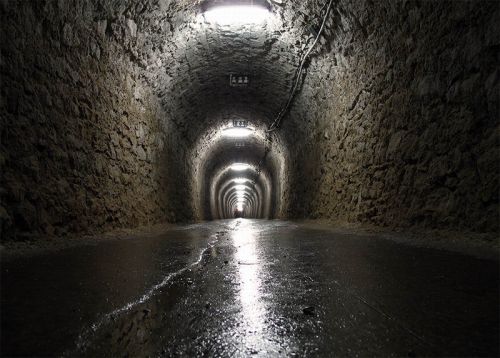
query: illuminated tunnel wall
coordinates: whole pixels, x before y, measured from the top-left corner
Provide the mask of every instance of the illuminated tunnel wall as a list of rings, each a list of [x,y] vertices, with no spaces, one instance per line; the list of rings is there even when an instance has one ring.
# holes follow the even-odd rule
[[[194,165],[195,181],[194,190],[196,194],[195,199],[198,217],[204,219],[218,219],[235,217],[235,212],[239,211],[240,216],[250,218],[270,218],[283,217],[284,207],[284,192],[287,182],[284,176],[287,165],[286,159],[288,155],[284,149],[281,139],[274,133],[267,133],[266,129],[262,123],[256,120],[245,120],[240,117],[229,119],[223,120],[221,125],[203,135],[195,147],[194,151],[201,154],[197,158]],[[245,127],[234,127],[234,121],[245,122]]]
[[[2,239],[19,240],[87,233],[165,222],[181,222],[232,217],[241,203],[243,216],[262,218],[309,218],[397,227],[471,231],[495,235],[498,231],[499,58],[499,9],[497,1],[378,1],[324,0],[258,1],[267,8],[254,23],[224,23],[238,19],[236,15],[214,20],[206,11],[207,2],[195,0],[115,0],[75,1],[5,1],[1,3],[2,97],[0,104],[0,232]],[[268,137],[266,132],[289,98],[297,69],[301,68],[296,94],[278,129],[270,134],[269,156],[261,163]],[[241,173],[254,183],[242,192],[234,189],[231,164],[244,163],[261,168],[261,173]],[[256,133],[240,143],[221,134],[236,119],[247,120]],[[301,61],[307,47],[317,42],[306,61]]]

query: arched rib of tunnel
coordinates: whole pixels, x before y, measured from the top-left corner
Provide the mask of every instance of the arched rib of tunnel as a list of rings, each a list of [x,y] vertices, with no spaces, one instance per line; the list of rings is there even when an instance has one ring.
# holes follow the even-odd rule
[[[285,155],[285,151],[281,146],[279,138],[275,135],[271,136],[267,133],[263,123],[257,120],[245,119],[237,116],[238,120],[223,120],[221,125],[201,136],[195,150],[202,153],[195,162],[196,183],[199,201],[197,206],[201,217],[205,219],[213,219],[234,217],[236,212],[241,212],[241,216],[257,218],[271,218],[280,216],[282,211],[283,183],[283,176],[287,165]],[[241,205],[237,205],[236,195],[246,192],[249,200],[240,200]],[[244,121],[245,127],[237,127],[233,126],[234,121]]]
[[[243,179],[243,177],[236,177],[225,182],[218,193],[215,194],[215,198],[219,204],[217,205],[218,213],[218,217],[225,218],[233,216],[236,211],[245,213],[244,217],[263,218],[269,217],[263,209],[269,207],[269,201],[265,202],[264,200],[269,198],[264,197],[260,185],[254,183],[248,179]],[[241,199],[243,196],[245,200],[239,200],[243,203],[238,206],[234,202],[230,202],[231,199]],[[241,179],[245,180],[245,184],[240,184],[239,181],[233,179]]]

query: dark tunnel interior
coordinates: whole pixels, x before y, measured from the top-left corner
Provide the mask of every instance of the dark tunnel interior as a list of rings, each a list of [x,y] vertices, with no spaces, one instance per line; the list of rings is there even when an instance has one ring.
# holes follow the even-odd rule
[[[207,256],[225,266],[233,262],[213,252],[232,252],[241,277],[264,256],[282,280],[281,291],[291,282],[305,291],[316,289],[291,274],[312,277],[305,262],[310,260],[335,288],[339,281],[330,272],[349,273],[367,290],[354,297],[370,297],[378,290],[372,281],[379,271],[351,271],[332,266],[350,256],[352,267],[374,267],[382,262],[401,272],[404,258],[377,258],[377,250],[392,252],[387,245],[356,244],[364,236],[401,236],[417,253],[393,250],[404,257],[422,257],[415,265],[441,261],[420,247],[459,251],[469,260],[476,248],[489,257],[484,265],[470,263],[469,277],[477,277],[483,288],[484,325],[477,329],[492,334],[473,348],[456,347],[445,338],[433,344],[450,350],[421,350],[423,355],[498,355],[498,281],[499,215],[500,11],[499,1],[247,0],[5,0],[0,2],[1,25],[0,178],[0,240],[2,260],[2,331],[22,325],[24,314],[9,313],[17,297],[26,297],[17,277],[35,278],[35,270],[50,270],[49,266],[29,264],[32,254],[62,265],[77,245],[126,245],[109,255],[119,268],[127,256],[134,273],[150,266],[147,276],[156,282],[155,270],[164,270],[157,288],[173,284]],[[190,343],[160,350],[127,350],[133,356],[188,354],[193,356],[236,355],[288,356],[292,354],[328,356],[328,346],[266,346],[260,339],[240,350],[196,351]],[[7,333],[1,333],[4,355],[124,355],[126,350],[100,351],[106,344],[76,352],[44,338],[48,346],[24,345]],[[144,258],[136,267],[125,248],[129,241],[113,241],[119,236],[161,235],[172,239],[138,240],[171,258],[156,259],[170,263],[158,268],[145,258],[157,255],[136,249]],[[408,329],[419,317],[397,311],[392,321],[424,345],[433,341]],[[337,355],[414,356],[412,350],[355,350],[332,350]],[[243,271],[240,245],[216,249],[223,238],[232,235],[250,250],[247,271]],[[380,293],[381,307],[361,300],[385,317],[384,304],[397,304]],[[331,247],[348,231],[357,237],[345,246]],[[276,265],[287,257],[295,257],[288,271],[279,271]],[[460,267],[453,257],[442,257],[443,267]],[[305,307],[302,315],[321,316],[324,310]],[[154,286],[144,279],[135,289],[139,291]],[[77,267],[69,269],[77,277],[88,275]],[[207,282],[226,282],[214,273]],[[102,305],[103,312],[125,302]],[[67,329],[68,341],[75,342],[76,334]],[[303,297],[285,290],[281,297]],[[253,241],[244,231],[260,232]],[[213,291],[222,300],[229,291]],[[83,266],[101,263],[90,258]],[[199,241],[198,237],[212,237],[210,242]],[[272,240],[286,240],[275,247]],[[60,285],[72,285],[62,277]],[[94,255],[89,247],[81,251]]]

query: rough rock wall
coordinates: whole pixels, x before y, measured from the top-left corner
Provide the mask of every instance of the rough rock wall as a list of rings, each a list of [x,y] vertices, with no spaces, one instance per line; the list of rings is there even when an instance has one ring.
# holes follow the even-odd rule
[[[498,148],[500,19],[498,2],[476,1],[405,2],[393,1],[377,2],[339,1],[333,14],[335,25],[328,52],[319,55],[312,61],[301,93],[283,127],[289,139],[291,153],[296,154],[290,173],[293,191],[291,195],[290,216],[334,219],[404,227],[411,226],[491,232],[498,232],[499,154]]]
[[[0,133],[0,236],[3,240],[77,233],[96,232],[119,227],[132,227],[161,220],[186,220],[191,214],[189,207],[184,201],[186,197],[185,175],[189,170],[185,157],[186,149],[175,128],[162,110],[156,97],[144,86],[130,50],[137,32],[137,26],[133,20],[124,17],[98,16],[93,2],[39,1],[13,1],[1,3],[2,30],[1,37],[2,58],[1,67],[2,92]]]

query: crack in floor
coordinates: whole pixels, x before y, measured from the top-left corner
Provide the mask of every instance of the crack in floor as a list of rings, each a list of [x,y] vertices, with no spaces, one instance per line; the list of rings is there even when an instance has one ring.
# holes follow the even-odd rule
[[[201,263],[206,253],[216,245],[229,231],[225,230],[222,231],[218,231],[210,237],[214,237],[200,253],[197,260],[180,269],[165,276],[161,282],[153,286],[139,298],[111,312],[106,314],[96,322],[86,329],[80,334],[76,344],[76,350],[83,353],[88,347],[93,337],[99,329],[108,323],[115,320],[121,315],[128,312],[135,307],[149,300],[163,288],[174,279],[195,267]],[[230,226],[229,230],[234,230],[239,226],[240,222],[239,221],[231,228]],[[73,352],[67,352],[62,355],[65,356],[71,356]]]

